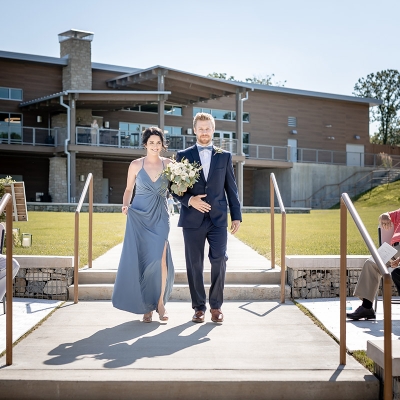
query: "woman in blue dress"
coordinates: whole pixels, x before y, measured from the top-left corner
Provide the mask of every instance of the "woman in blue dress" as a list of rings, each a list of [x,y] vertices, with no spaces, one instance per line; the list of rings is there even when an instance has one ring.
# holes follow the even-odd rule
[[[174,280],[174,271],[168,239],[169,229],[169,216],[167,204],[168,186],[168,181],[162,172],[170,160],[159,155],[166,147],[163,131],[156,127],[149,127],[142,133],[142,143],[147,152],[146,156],[132,161],[128,170],[127,183],[123,198],[122,214],[128,215],[123,246],[112,297],[112,305],[119,309],[138,314],[143,314],[143,322],[151,322],[153,311],[156,310],[161,321],[168,321],[168,316],[165,305],[170,296]],[[134,188],[136,193],[130,205]]]

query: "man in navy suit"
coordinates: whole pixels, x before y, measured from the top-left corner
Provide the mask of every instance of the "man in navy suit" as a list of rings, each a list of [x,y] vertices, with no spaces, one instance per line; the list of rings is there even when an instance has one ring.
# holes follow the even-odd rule
[[[206,294],[203,279],[205,239],[209,244],[209,257],[211,265],[211,285],[209,293],[209,301],[212,321],[222,323],[224,318],[221,309],[223,301],[223,295],[227,257],[226,253],[227,241],[227,209],[229,204],[232,223],[231,228],[231,234],[236,233],[240,227],[241,217],[241,210],[233,168],[231,153],[214,147],[212,141],[215,128],[215,121],[211,114],[204,113],[198,113],[194,116],[193,126],[197,141],[196,145],[177,153],[177,162],[184,158],[191,163],[196,162],[200,163],[202,167],[199,180],[181,196],[174,195],[182,204],[178,226],[183,228],[187,273],[192,302],[192,307],[195,311],[192,321],[198,323],[204,322],[206,308]]]

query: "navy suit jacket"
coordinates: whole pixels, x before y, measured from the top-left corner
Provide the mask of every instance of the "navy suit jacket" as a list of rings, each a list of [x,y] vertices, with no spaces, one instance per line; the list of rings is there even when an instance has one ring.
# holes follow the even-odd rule
[[[182,205],[178,225],[179,227],[188,228],[198,228],[201,224],[205,215],[193,207],[188,207],[188,202],[190,197],[202,194],[208,195],[202,199],[211,205],[211,209],[209,215],[213,224],[218,227],[223,227],[228,225],[227,216],[227,207],[229,207],[232,220],[242,221],[241,210],[232,162],[232,154],[226,151],[217,152],[213,148],[211,159],[209,172],[207,182],[205,179],[203,171],[201,170],[199,180],[181,196],[174,194],[174,197],[180,201]],[[197,162],[201,164],[199,153],[196,145],[195,145],[177,153],[176,161],[186,158],[190,163]]]

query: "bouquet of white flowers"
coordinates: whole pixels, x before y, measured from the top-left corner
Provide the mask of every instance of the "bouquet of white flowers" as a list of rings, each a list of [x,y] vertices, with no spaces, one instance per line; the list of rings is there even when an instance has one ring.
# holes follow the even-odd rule
[[[179,162],[172,158],[170,163],[166,167],[162,173],[172,183],[171,188],[172,192],[180,196],[182,196],[184,192],[186,192],[187,188],[192,188],[194,184],[199,179],[201,167],[198,162],[191,163],[186,159],[184,158]]]

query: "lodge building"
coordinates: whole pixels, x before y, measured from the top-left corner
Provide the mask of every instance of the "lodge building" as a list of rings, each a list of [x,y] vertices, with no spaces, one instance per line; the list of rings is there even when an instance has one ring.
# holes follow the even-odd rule
[[[125,187],[127,171],[130,161],[146,154],[141,145],[141,132],[146,127],[156,125],[164,129],[169,143],[167,158],[196,142],[192,127],[193,116],[199,111],[210,112],[217,119],[214,144],[232,152],[241,201],[244,206],[269,206],[269,174],[274,171],[286,206],[308,206],[300,202],[328,184],[337,184],[344,180],[355,181],[379,165],[379,153],[384,152],[398,157],[398,150],[385,146],[372,145],[369,140],[369,108],[382,103],[377,99],[363,98],[214,79],[162,66],[155,66],[144,69],[96,63],[91,60],[92,32],[70,30],[59,34],[60,58],[0,51],[0,178],[10,174],[14,179],[24,181],[28,201],[49,201],[61,203],[75,203],[80,194],[88,173],[94,173],[94,203],[120,204]],[[99,129],[92,129],[91,124],[96,118]]]

